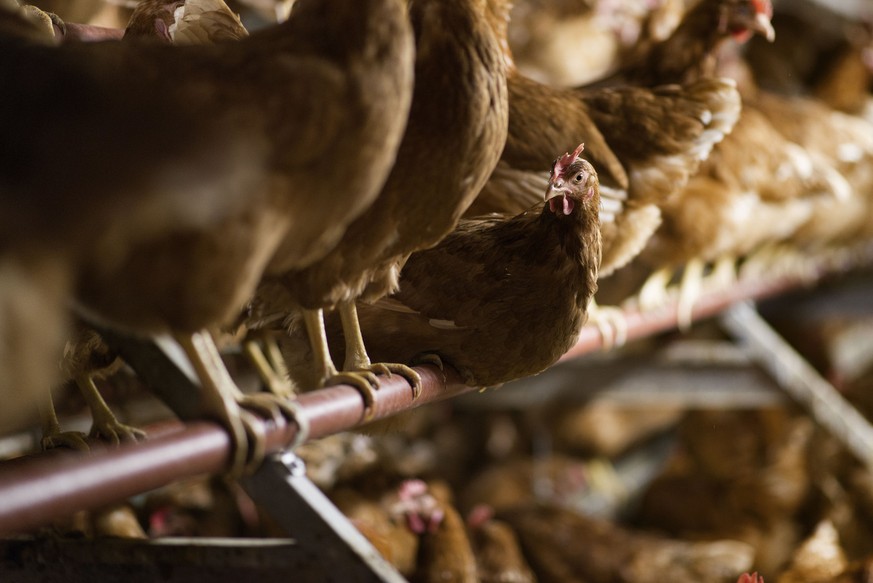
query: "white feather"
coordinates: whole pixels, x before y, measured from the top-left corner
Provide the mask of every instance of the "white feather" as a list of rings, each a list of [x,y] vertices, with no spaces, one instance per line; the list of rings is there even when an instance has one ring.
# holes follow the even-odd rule
[[[379,307],[379,308],[401,313],[415,314],[419,314],[419,312],[409,307],[396,299],[390,298],[381,298],[374,304]]]
[[[456,325],[454,321],[449,320],[437,319],[430,319],[428,322],[430,326],[438,329],[445,330],[458,330],[463,328]]]

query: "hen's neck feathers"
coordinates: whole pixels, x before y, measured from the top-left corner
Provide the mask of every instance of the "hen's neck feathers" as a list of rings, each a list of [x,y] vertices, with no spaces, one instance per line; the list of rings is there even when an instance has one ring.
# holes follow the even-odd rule
[[[593,268],[596,272],[600,262],[600,248],[599,195],[595,195],[589,201],[577,203],[570,215],[560,215],[553,212],[545,205],[540,215],[539,220],[543,228],[550,229],[556,233],[561,246],[568,256],[578,260],[586,268]]]
[[[728,38],[728,34],[719,30],[723,0],[701,0],[693,9],[688,12],[674,32],[666,39],[653,46],[650,52],[632,67],[627,76],[636,83],[648,85],[674,83],[689,81],[712,74],[715,64],[715,53],[720,43]]]
[[[541,203],[532,209],[503,223],[498,241],[501,246],[511,246],[515,243],[522,246],[521,252],[529,264],[545,266],[560,272],[567,272],[568,281],[580,281],[584,279],[589,287],[595,287],[601,258],[601,240],[599,216],[599,194],[595,194],[589,201],[578,201],[570,215],[554,214],[547,203]],[[528,223],[530,228],[519,227],[519,223]]]

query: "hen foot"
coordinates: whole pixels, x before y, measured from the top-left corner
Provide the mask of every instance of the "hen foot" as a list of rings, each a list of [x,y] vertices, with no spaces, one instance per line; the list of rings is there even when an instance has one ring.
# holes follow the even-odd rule
[[[346,339],[346,357],[343,368],[347,372],[371,372],[382,373],[389,377],[395,372],[405,378],[412,388],[413,400],[417,399],[421,392],[421,378],[419,374],[406,365],[394,363],[378,363],[372,364],[365,347],[360,327],[356,305],[352,300],[337,305]]]
[[[90,446],[86,440],[86,436],[84,433],[72,431],[60,432],[41,436],[41,448],[45,451],[62,447],[84,452],[90,452]]]
[[[303,310],[303,317],[313,354],[314,366],[321,371],[321,387],[332,386],[343,384],[351,385],[359,391],[364,403],[364,421],[369,421],[374,416],[375,392],[379,385],[378,377],[373,373],[365,371],[360,373],[350,372],[338,373],[332,360],[329,350],[324,326],[323,309]]]
[[[374,417],[375,396],[375,392],[379,387],[379,382],[377,376],[370,372],[364,371],[362,372],[336,372],[323,380],[321,384],[325,387],[340,385],[349,385],[356,389],[360,393],[364,403],[364,422],[370,421]]]
[[[736,258],[731,256],[722,256],[716,262],[710,274],[707,278],[706,284],[709,289],[721,290],[728,289],[736,284],[738,280]]]
[[[641,288],[637,295],[637,301],[639,309],[644,312],[653,311],[661,307],[667,303],[669,299],[669,294],[668,287],[673,275],[673,270],[669,268],[663,268],[656,271],[649,276]]]
[[[75,381],[92,414],[92,425],[89,436],[107,441],[112,444],[117,445],[124,441],[135,442],[144,440],[147,436],[146,432],[134,427],[121,423],[116,417],[100,394],[91,375],[83,374],[76,377]]]
[[[412,366],[425,365],[432,365],[439,369],[442,376],[443,385],[448,381],[445,372],[445,365],[440,356],[434,353],[423,353],[413,358],[411,362]]]
[[[694,306],[701,295],[701,291],[703,286],[703,276],[705,265],[701,259],[695,258],[688,261],[683,271],[682,277],[679,288],[679,293],[677,301],[677,325],[680,331],[687,332],[691,327],[693,320],[693,312]]]
[[[51,395],[47,394],[45,399],[40,403],[39,410],[42,430],[41,447],[44,451],[60,447],[64,447],[79,451],[86,452],[90,452],[90,446],[87,442],[83,433],[79,432],[61,432],[60,425],[52,401]]]
[[[297,390],[289,379],[288,372],[281,358],[277,361],[270,342],[275,345],[275,339],[270,336],[262,339],[265,344],[266,352],[256,339],[247,339],[243,344],[243,352],[256,371],[267,390],[275,396],[291,399],[296,398]],[[274,350],[279,350],[277,345]]]
[[[252,472],[260,463],[264,456],[265,448],[265,437],[260,424],[256,422],[252,413],[241,408],[238,402],[242,395],[225,368],[214,342],[206,331],[192,334],[177,334],[176,339],[185,352],[201,382],[204,414],[209,415],[221,424],[228,431],[232,445],[230,475],[236,477]]]
[[[379,363],[351,364],[347,363],[344,367],[344,371],[357,373],[366,372],[382,374],[390,378],[393,374],[397,374],[403,377],[411,386],[413,394],[413,400],[417,399],[420,395],[422,390],[422,382],[421,377],[415,370],[408,366],[397,363]]]

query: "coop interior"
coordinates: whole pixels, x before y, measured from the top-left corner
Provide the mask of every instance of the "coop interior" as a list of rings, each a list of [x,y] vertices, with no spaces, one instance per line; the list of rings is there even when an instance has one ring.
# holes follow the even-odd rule
[[[873,572],[873,2],[856,0],[35,0],[0,0],[0,555],[0,582],[352,581],[530,583],[870,583]]]

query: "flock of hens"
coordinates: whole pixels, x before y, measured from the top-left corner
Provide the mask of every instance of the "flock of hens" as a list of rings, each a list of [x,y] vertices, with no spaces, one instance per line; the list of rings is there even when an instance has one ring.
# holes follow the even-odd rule
[[[95,433],[109,440],[139,439],[143,433],[116,421],[92,382],[121,365],[97,332],[169,338],[184,350],[205,389],[206,409],[232,431],[237,469],[252,463],[247,426],[250,413],[294,415],[288,403],[296,390],[351,383],[370,407],[380,374],[401,374],[418,394],[421,382],[412,364],[452,366],[470,386],[490,386],[543,371],[571,347],[589,315],[612,342],[621,343],[622,321],[607,304],[630,301],[647,310],[665,303],[678,277],[680,324],[688,324],[695,300],[705,286],[729,286],[748,273],[809,270],[809,261],[873,238],[873,114],[869,92],[873,69],[873,32],[861,22],[813,25],[789,11],[774,18],[770,0],[664,0],[641,2],[526,0],[513,9],[510,0],[296,0],[287,19],[250,33],[223,0],[141,0],[123,30],[76,24],[15,0],[0,0],[0,230],[3,247],[0,265],[0,427],[7,427],[39,405],[48,445],[85,446],[80,436],[60,430],[50,402],[50,387],[75,380],[92,409]],[[241,344],[261,372],[269,393],[244,396],[222,366],[218,346]]]

